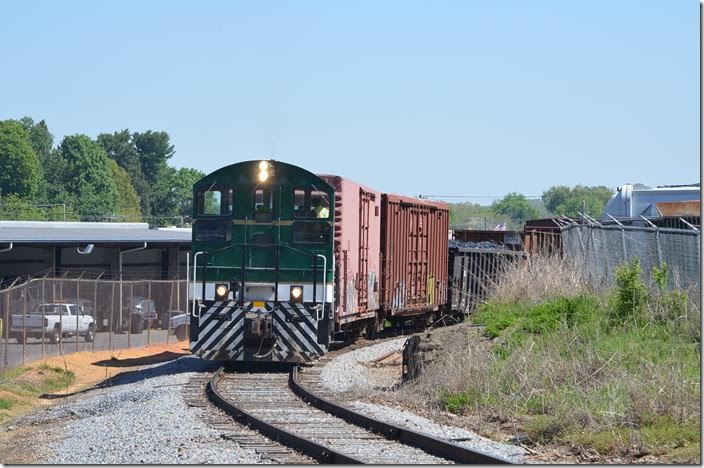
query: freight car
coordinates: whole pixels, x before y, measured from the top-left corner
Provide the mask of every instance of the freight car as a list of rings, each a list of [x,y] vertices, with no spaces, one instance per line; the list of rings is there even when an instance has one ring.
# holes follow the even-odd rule
[[[195,354],[206,360],[306,362],[323,355],[335,336],[365,332],[371,334],[383,329],[385,324],[411,320],[418,324],[429,323],[451,310],[448,304],[448,239],[449,207],[444,203],[383,193],[336,175],[316,175],[302,168],[278,161],[267,160],[236,163],[209,174],[194,185],[193,271],[190,307],[190,349]]]

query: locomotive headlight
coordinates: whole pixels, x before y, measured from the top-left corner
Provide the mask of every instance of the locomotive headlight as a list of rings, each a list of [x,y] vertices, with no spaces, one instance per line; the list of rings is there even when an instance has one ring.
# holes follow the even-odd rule
[[[268,171],[264,170],[259,172],[258,178],[260,182],[265,182],[268,178]]]
[[[290,293],[290,298],[291,302],[301,303],[303,298],[303,288],[300,286],[291,286]]]
[[[259,163],[259,167],[260,171],[266,171],[269,167],[269,163],[266,161],[262,161]]]
[[[227,300],[228,292],[229,294],[229,289],[227,285],[225,284],[217,284],[215,288],[215,299],[221,301]]]

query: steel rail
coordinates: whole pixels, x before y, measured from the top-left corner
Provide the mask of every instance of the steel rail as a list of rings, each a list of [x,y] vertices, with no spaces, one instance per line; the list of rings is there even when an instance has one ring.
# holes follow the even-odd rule
[[[513,464],[509,460],[425,434],[415,431],[383,422],[359,413],[325,399],[302,386],[298,380],[298,366],[292,369],[289,379],[289,385],[296,394],[317,408],[355,425],[360,426],[391,440],[397,440],[401,443],[415,447],[433,455],[461,463],[484,464]]]
[[[239,422],[247,425],[257,430],[266,436],[278,442],[299,450],[309,456],[327,464],[362,464],[362,462],[354,458],[335,451],[325,446],[298,436],[268,423],[258,418],[238,407],[219,393],[217,387],[223,376],[225,368],[221,367],[209,381],[205,391],[212,402]]]

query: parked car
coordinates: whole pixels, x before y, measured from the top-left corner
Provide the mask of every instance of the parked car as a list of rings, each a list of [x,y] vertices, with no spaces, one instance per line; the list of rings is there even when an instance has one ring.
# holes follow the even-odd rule
[[[92,342],[95,337],[95,322],[93,317],[85,312],[82,306],[71,303],[49,303],[45,304],[39,304],[31,314],[13,314],[11,318],[10,335],[22,344],[28,337],[41,338],[45,336],[53,343],[58,343],[62,336],[73,336],[77,334],[83,336],[87,342]]]
[[[190,319],[190,315],[185,313],[181,313],[172,317],[169,321],[169,328],[174,335],[181,341],[188,339],[189,335]]]

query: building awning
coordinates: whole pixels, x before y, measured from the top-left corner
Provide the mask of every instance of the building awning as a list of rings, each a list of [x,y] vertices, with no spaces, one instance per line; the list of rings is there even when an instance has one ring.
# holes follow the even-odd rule
[[[191,229],[150,229],[147,223],[107,223],[71,222],[15,221],[0,221],[0,242],[2,246],[11,243],[16,246],[70,246],[82,244],[91,244],[103,246],[135,246],[147,242],[149,247],[158,247],[177,246],[181,248],[191,247]]]

